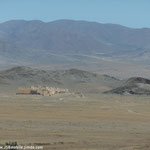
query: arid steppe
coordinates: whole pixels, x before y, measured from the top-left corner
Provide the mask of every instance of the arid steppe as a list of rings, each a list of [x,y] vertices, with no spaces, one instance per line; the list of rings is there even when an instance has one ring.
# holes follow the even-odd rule
[[[0,94],[0,133],[1,145],[8,141],[17,141],[18,144],[25,145],[42,145],[44,149],[51,150],[55,149],[58,150],[150,150],[150,100],[148,96],[122,96],[114,94],[85,94],[85,97],[80,97],[69,95],[58,95],[50,97],[37,96],[17,95],[4,92]]]

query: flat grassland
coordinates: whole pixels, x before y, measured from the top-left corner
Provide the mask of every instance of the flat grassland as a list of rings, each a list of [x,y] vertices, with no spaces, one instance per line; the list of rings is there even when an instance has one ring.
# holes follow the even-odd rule
[[[69,95],[62,95],[50,97],[34,96],[7,94],[1,93],[0,96],[0,144],[10,141],[17,141],[18,144],[25,145],[42,145],[45,150],[118,150],[150,150],[150,97],[144,96],[125,96],[113,95],[95,94],[87,95],[83,98],[78,97]]]

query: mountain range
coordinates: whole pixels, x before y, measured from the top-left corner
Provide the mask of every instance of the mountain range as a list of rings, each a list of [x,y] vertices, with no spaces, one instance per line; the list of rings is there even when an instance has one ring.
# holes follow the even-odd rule
[[[121,71],[117,68],[124,68],[130,65],[131,69],[137,68],[137,70],[144,69],[143,72],[145,71],[149,73],[149,68],[150,60],[149,62],[150,52],[150,28],[145,28],[137,29],[129,28],[124,26],[113,24],[103,24],[95,22],[82,21],[66,20],[60,20],[49,22],[44,22],[37,20],[28,21],[22,20],[12,20],[0,24],[0,65],[3,66],[19,66],[17,65],[39,66],[51,69],[60,68],[70,68],[78,66],[87,69],[91,68],[92,71],[100,72],[100,66],[104,72],[105,71],[111,69]]]

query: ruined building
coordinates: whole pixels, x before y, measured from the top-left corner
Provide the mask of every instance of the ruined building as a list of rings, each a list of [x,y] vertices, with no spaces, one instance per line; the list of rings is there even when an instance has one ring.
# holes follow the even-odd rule
[[[61,93],[68,93],[68,89],[56,88],[44,86],[40,86],[34,87],[36,86],[31,86],[31,88],[18,88],[18,90],[16,94],[20,94],[31,95],[39,95],[46,96],[50,96]]]

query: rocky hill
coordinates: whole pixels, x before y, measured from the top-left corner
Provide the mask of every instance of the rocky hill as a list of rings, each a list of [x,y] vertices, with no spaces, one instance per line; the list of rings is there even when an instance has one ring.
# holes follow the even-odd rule
[[[20,87],[27,88],[31,86],[39,86],[37,85],[53,87],[66,88],[72,91],[78,92],[93,93],[102,93],[100,92],[108,93],[112,93],[124,95],[130,95],[134,94],[143,95],[150,95],[150,80],[145,78],[139,77],[134,77],[130,78],[127,80],[120,80],[108,75],[102,75],[86,71],[73,68],[74,69],[63,70],[53,71],[49,71],[33,68],[19,66],[21,67],[16,67],[9,69],[0,71],[0,89],[7,88],[11,88],[11,90],[15,90]]]
[[[43,85],[51,87],[55,87],[66,88],[71,89],[77,91],[83,91],[87,92],[91,91],[91,90],[96,92],[101,91],[100,87],[113,88],[120,85],[121,81],[117,79],[110,76],[102,75],[97,74],[77,69],[73,69],[57,71],[48,71],[27,67],[16,67],[9,69],[1,71],[0,72],[0,87],[3,88],[4,86],[9,87],[15,88],[22,87],[29,87],[33,85],[35,86],[39,85]]]
[[[133,94],[140,95],[150,95],[150,80],[148,79],[143,78],[139,77],[136,77],[128,79],[125,83],[117,88],[114,89],[104,93],[114,93],[124,95],[135,95]]]

